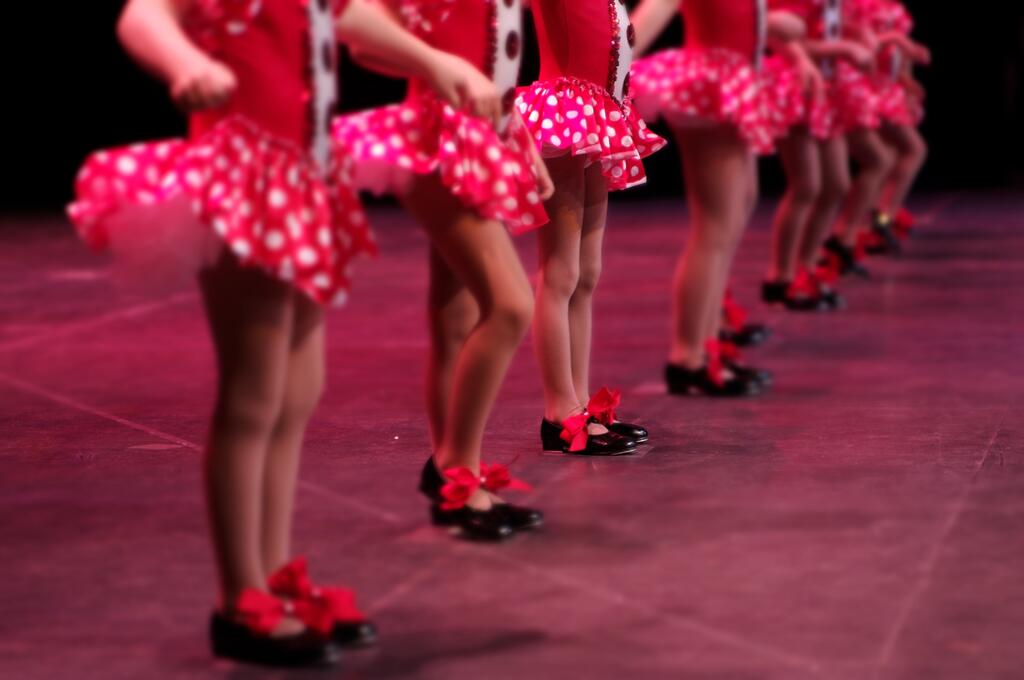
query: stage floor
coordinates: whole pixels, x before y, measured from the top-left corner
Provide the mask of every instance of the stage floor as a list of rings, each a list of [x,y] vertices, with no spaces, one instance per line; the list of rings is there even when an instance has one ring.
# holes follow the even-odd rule
[[[486,440],[489,459],[509,463],[536,488],[525,499],[549,513],[546,530],[494,547],[457,542],[426,524],[426,505],[413,491],[429,445],[419,396],[424,352],[425,241],[401,212],[378,211],[381,258],[361,264],[350,307],[330,314],[329,390],[309,434],[296,525],[296,548],[309,555],[317,578],[349,583],[384,631],[379,650],[349,654],[337,676],[355,678],[464,678],[969,679],[1022,677],[1024,615],[1024,199],[1007,196],[925,196],[917,206],[928,218],[902,260],[876,262],[874,279],[845,284],[850,310],[835,316],[801,316],[763,309],[754,301],[769,242],[763,214],[742,246],[735,291],[776,333],[749,357],[777,374],[775,390],[761,398],[730,403],[667,397],[660,381],[665,351],[668,278],[685,233],[679,205],[614,204],[598,306],[594,382],[624,388],[624,414],[650,425],[652,445],[637,457],[605,460],[542,456],[538,450],[539,384],[528,342],[514,365]],[[199,492],[199,450],[212,393],[212,361],[196,294],[188,289],[154,298],[119,288],[60,220],[24,220],[0,224],[0,675],[7,678],[281,677],[275,673],[211,662],[204,637],[214,581]],[[520,241],[532,268],[534,238]]]

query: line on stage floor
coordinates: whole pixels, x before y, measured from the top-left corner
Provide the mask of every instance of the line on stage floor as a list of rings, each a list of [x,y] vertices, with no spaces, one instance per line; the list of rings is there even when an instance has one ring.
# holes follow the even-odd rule
[[[195,299],[196,293],[179,293],[166,298],[121,309],[86,320],[72,323],[0,343],[0,351],[9,351],[37,343],[41,341],[67,337],[76,333],[97,328],[116,321],[138,318],[167,307]]]
[[[138,431],[199,453],[203,449],[199,444],[124,418],[45,388],[0,372],[0,382],[26,393],[39,397],[77,411],[116,423],[127,428]],[[352,499],[341,494],[300,479],[299,487],[327,496],[352,509],[391,523],[400,521],[399,516]]]
[[[482,555],[487,559],[504,563],[534,574],[562,586],[567,587],[589,596],[598,598],[620,607],[627,608],[642,614],[656,617],[724,644],[763,658],[771,658],[788,666],[816,672],[823,670],[819,662],[744,638],[734,633],[699,621],[695,619],[663,611],[637,602],[623,595],[607,589],[589,585],[585,580],[572,576],[568,576],[556,570],[542,567],[515,559],[497,551],[484,553],[479,551],[474,551],[474,555]]]
[[[873,678],[880,678],[883,669],[890,661],[894,650],[918,602],[930,584],[933,573],[941,555],[942,550],[965,510],[978,478],[986,463],[1003,429],[1009,412],[1008,407],[1000,419],[981,456],[964,488],[952,504],[949,514],[940,527],[938,534],[919,569],[921,576],[900,608],[880,651],[873,674]]]

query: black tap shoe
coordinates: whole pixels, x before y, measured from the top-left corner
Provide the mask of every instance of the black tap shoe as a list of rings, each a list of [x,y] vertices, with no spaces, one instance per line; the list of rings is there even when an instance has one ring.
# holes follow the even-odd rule
[[[723,359],[723,364],[730,372],[742,378],[751,380],[759,384],[763,388],[768,388],[774,383],[774,375],[769,371],[763,369],[759,369],[739,362]]]
[[[553,423],[545,419],[541,423],[540,432],[544,451],[555,451],[577,455],[590,456],[612,456],[627,455],[635,453],[637,444],[635,440],[623,436],[609,429],[608,433],[587,435],[585,447],[575,451],[570,450],[571,444],[562,439],[561,435],[565,428],[562,424]]]
[[[213,654],[218,657],[239,662],[275,667],[291,668],[335,665],[340,659],[339,650],[333,642],[308,629],[299,634],[281,637],[274,637],[256,632],[249,627],[216,611],[211,617],[209,633]]]
[[[371,621],[365,620],[356,622],[336,622],[331,633],[331,640],[342,648],[355,649],[370,647],[377,644],[379,637],[378,627]]]
[[[897,257],[902,254],[902,244],[893,226],[891,217],[876,211],[874,215],[871,230],[865,249],[869,254],[878,255],[892,255]]]
[[[435,526],[458,528],[463,537],[472,540],[497,542],[510,538],[515,531],[508,515],[500,509],[500,505],[495,504],[488,510],[478,510],[467,506],[451,509],[441,507],[445,500],[441,492],[447,481],[438,469],[431,456],[427,461],[422,471],[419,489],[431,502],[431,520]]]
[[[647,429],[639,425],[619,421],[615,421],[605,426],[610,432],[617,434],[626,439],[634,441],[636,445],[642,444],[649,441],[649,433]]]
[[[839,238],[833,235],[825,242],[824,247],[827,255],[834,259],[838,266],[837,270],[840,275],[854,274],[862,278],[870,278],[870,272],[862,265],[857,260],[856,253],[854,249],[842,243]]]
[[[721,329],[719,335],[721,341],[726,342],[730,342],[741,347],[754,347],[763,344],[771,335],[771,329],[762,324],[748,323],[737,329],[725,328]]]
[[[723,397],[739,397],[754,396],[760,394],[763,389],[762,384],[749,375],[734,374],[730,377],[720,380],[713,379],[706,366],[695,370],[672,364],[667,364],[665,370],[665,379],[669,394],[678,395]]]
[[[496,503],[495,509],[504,514],[506,519],[514,531],[520,531],[536,529],[540,528],[544,525],[545,517],[542,511],[527,507],[506,503]]]
[[[762,286],[762,300],[767,304],[784,306],[788,311],[815,312],[828,311],[831,307],[830,303],[822,297],[818,290],[813,293],[796,291],[791,282],[779,281],[763,281]]]

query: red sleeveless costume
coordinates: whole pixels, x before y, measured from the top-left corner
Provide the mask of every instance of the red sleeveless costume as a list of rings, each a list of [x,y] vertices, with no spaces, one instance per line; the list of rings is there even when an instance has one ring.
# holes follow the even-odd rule
[[[634,65],[633,82],[638,107],[645,116],[659,116],[676,126],[727,124],[733,126],[755,152],[764,153],[773,151],[775,135],[759,75],[765,46],[767,10],[764,0],[683,0],[681,9],[685,32],[684,47],[657,52]]]
[[[620,0],[531,0],[541,53],[540,80],[519,90],[518,107],[544,157],[556,157],[568,154],[585,157],[587,164],[599,163],[610,189],[618,191],[647,181],[641,159],[664,147],[665,141],[650,131],[631,107],[629,78],[634,34],[624,2]]]
[[[350,260],[359,252],[373,250],[365,218],[351,182],[351,161],[329,136],[329,123],[337,97],[334,21],[345,2],[335,0],[199,0],[187,22],[196,43],[234,72],[239,86],[230,101],[221,108],[192,115],[188,138],[141,144],[92,154],[80,171],[76,184],[77,200],[69,206],[69,214],[84,239],[95,247],[166,249],[164,260],[189,259],[196,267],[207,263],[224,244],[243,262],[291,284],[319,302],[342,301],[348,292]]]
[[[806,124],[817,137],[824,139],[845,134],[855,129],[874,129],[880,125],[878,98],[869,76],[844,60],[822,60],[819,65],[826,80],[826,92],[823,98],[804,107],[795,102],[804,96],[794,84],[795,77],[790,66],[783,59],[772,59],[765,71],[769,86],[778,98],[791,102],[783,109],[802,113],[792,117],[788,124],[793,125]],[[792,12],[807,24],[808,40],[825,41],[842,38],[845,25],[861,23],[861,0],[769,0],[771,9]]]
[[[439,173],[443,183],[458,199],[484,217],[501,221],[514,233],[536,228],[548,220],[539,197],[533,165],[530,133],[517,118],[511,115],[522,50],[522,11],[518,0],[398,0],[393,4],[408,28],[430,44],[467,60],[493,79],[504,96],[506,114],[500,134],[488,123],[447,105],[422,83],[411,82],[405,102],[337,118],[333,137],[350,150],[357,163],[356,180],[359,187],[381,193],[402,193],[413,174]]]

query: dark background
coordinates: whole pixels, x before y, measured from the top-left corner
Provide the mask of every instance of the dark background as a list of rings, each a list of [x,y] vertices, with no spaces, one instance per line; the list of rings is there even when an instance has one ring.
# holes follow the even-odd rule
[[[5,167],[10,175],[0,196],[0,212],[58,211],[69,197],[75,169],[88,152],[99,147],[181,134],[184,122],[168,101],[163,86],[139,71],[118,48],[113,29],[122,0],[95,0],[20,4],[21,18],[4,22],[9,36],[2,47],[5,73],[4,116],[8,120]],[[1020,124],[1024,110],[1024,86],[1021,69],[1024,46],[1024,4],[1016,0],[982,0],[971,4],[934,0],[911,0],[908,4],[917,21],[916,37],[932,47],[936,63],[918,74],[929,90],[928,115],[923,130],[932,147],[932,156],[920,183],[923,189],[938,190],[1024,186],[1024,137]],[[370,75],[347,63],[343,73],[343,108],[356,109],[401,98],[402,84]],[[622,196],[626,200],[678,193],[680,182],[676,155],[668,149],[649,160],[649,185]],[[776,192],[781,183],[775,161],[763,162],[766,193]],[[522,78],[529,81],[536,72],[536,62],[528,55]],[[662,39],[665,44],[679,43],[678,21]]]

